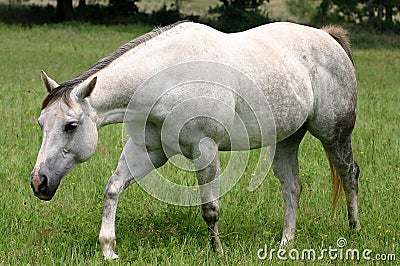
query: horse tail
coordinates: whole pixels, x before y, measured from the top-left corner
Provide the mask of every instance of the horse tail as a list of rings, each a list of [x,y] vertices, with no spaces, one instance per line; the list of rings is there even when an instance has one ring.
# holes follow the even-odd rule
[[[336,170],[326,150],[325,151],[326,155],[328,160],[331,172],[331,176],[333,188],[333,196],[332,209],[331,218],[333,218],[335,212],[336,206],[340,196],[343,189],[342,185]]]
[[[350,47],[350,41],[348,37],[348,31],[343,28],[339,26],[334,25],[331,25],[327,26],[323,26],[322,30],[330,34],[342,47],[348,56],[354,66],[354,63],[352,53]]]

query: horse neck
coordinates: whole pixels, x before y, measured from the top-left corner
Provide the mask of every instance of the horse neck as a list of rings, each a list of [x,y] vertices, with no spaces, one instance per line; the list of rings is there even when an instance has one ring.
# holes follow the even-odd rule
[[[131,98],[141,83],[156,73],[170,65],[174,62],[179,54],[176,48],[176,39],[172,29],[139,45],[113,61],[110,65],[94,74],[92,77],[97,76],[97,83],[95,88],[89,99],[90,104],[97,115],[97,125],[100,127],[109,124],[119,123],[123,122],[126,110]]]

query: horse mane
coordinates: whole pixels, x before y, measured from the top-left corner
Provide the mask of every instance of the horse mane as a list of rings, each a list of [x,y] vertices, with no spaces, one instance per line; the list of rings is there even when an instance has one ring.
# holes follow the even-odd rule
[[[342,47],[343,48],[354,66],[354,62],[352,54],[350,47],[351,46],[350,41],[348,37],[348,31],[341,27],[336,25],[330,25],[322,27],[324,28],[321,29],[326,32],[332,36]]]
[[[189,21],[184,20],[163,27],[158,27],[147,33],[134,39],[131,41],[121,46],[116,50],[107,56],[96,63],[84,72],[77,77],[73,79],[63,83],[58,87],[53,89],[47,96],[43,101],[42,106],[42,110],[53,103],[58,99],[62,98],[65,103],[70,106],[71,104],[71,99],[70,94],[74,87],[79,84],[88,79],[88,78],[109,65],[115,60],[134,48],[141,44],[146,42],[151,39],[159,35],[164,32],[169,30],[180,24]]]

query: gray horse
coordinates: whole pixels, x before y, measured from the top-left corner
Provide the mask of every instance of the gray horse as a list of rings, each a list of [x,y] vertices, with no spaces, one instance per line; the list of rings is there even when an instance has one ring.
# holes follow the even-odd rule
[[[346,196],[350,228],[360,229],[358,217],[358,181],[359,169],[353,157],[351,137],[356,118],[357,86],[353,62],[345,31],[338,27],[327,27],[322,30],[290,23],[274,23],[238,33],[226,34],[201,24],[182,22],[165,27],[156,29],[122,46],[114,52],[94,65],[75,79],[59,84],[42,72],[42,79],[49,94],[44,100],[38,121],[42,129],[43,140],[36,164],[31,175],[31,186],[35,195],[44,201],[52,199],[63,177],[78,164],[89,159],[96,149],[99,128],[108,124],[126,122],[132,131],[121,155],[117,168],[109,180],[105,190],[104,209],[99,239],[105,259],[118,258],[114,252],[115,242],[115,216],[119,197],[125,188],[144,177],[154,169],[164,165],[170,157],[179,154],[193,160],[200,187],[201,210],[211,236],[211,247],[222,251],[218,231],[220,187],[217,182],[220,174],[219,150],[245,150],[276,144],[272,167],[281,184],[286,208],[281,246],[294,238],[301,188],[298,166],[298,150],[300,142],[307,131],[320,140],[329,159],[335,187],[334,206],[341,185]],[[161,90],[156,86],[146,94],[137,92],[144,82],[158,73],[173,66],[190,62],[210,62],[235,69],[254,82],[254,87],[245,86],[234,74],[228,78],[234,89],[219,86],[214,83],[198,82],[193,86],[185,85],[178,88]],[[208,73],[207,68],[199,69],[189,67],[167,78],[165,88],[188,72]],[[179,121],[183,115],[192,114],[193,118],[175,128],[173,123],[163,123],[172,112]],[[172,126],[171,132],[179,132],[178,136],[163,134],[164,124]],[[273,123],[274,141],[265,134]],[[230,135],[240,126],[245,134]],[[187,106],[179,112],[174,112],[176,106]],[[137,125],[144,126],[143,132],[135,131]],[[193,101],[200,98],[209,100],[199,102]],[[243,101],[247,97],[253,98],[250,102]],[[262,113],[271,114],[264,119]],[[192,100],[194,104],[183,104]]]

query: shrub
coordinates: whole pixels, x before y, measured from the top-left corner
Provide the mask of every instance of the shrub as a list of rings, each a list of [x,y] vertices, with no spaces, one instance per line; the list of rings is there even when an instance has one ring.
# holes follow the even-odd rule
[[[209,7],[209,14],[215,19],[209,19],[209,24],[218,29],[228,32],[242,31],[247,29],[271,22],[271,20],[266,12],[261,9],[263,5],[270,0],[221,0],[222,3],[223,4],[213,8]]]

